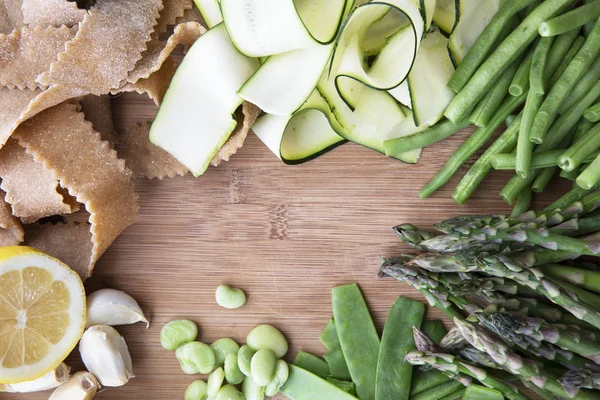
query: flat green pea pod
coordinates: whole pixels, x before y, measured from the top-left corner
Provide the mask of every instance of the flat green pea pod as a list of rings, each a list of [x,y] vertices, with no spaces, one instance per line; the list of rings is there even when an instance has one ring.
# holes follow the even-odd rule
[[[225,359],[228,354],[232,353],[236,354],[239,350],[240,346],[233,340],[229,338],[221,338],[212,343],[211,347],[215,353],[216,359],[216,366],[220,367],[224,366]]]
[[[274,377],[265,388],[265,394],[268,396],[275,396],[279,392],[280,388],[284,385],[287,380],[289,376],[289,368],[286,362],[282,360],[278,360],[275,371],[275,375]]]
[[[185,392],[184,400],[207,400],[207,383],[202,380],[196,380],[189,385]]]
[[[219,367],[212,372],[208,378],[207,391],[208,397],[212,398],[216,397],[224,381],[225,375],[223,368]]]
[[[194,341],[198,335],[198,326],[192,321],[182,319],[184,320],[173,320],[164,325],[160,333],[160,342],[163,348],[174,351],[178,349],[182,345]]]
[[[228,383],[235,385],[240,384],[244,380],[245,376],[239,368],[238,363],[238,358],[237,353],[231,353],[226,356],[224,366],[225,376]]]
[[[222,387],[221,388],[215,398],[215,400],[244,400],[244,397],[242,393],[237,390],[235,386],[229,384]]]
[[[204,374],[210,373],[214,369],[216,362],[215,354],[211,347],[201,342],[193,341],[179,347],[176,352],[176,356],[181,365],[184,372],[191,371],[193,367],[197,373]]]
[[[265,388],[257,384],[251,377],[247,377],[242,384],[242,393],[245,397],[246,400],[264,400],[265,394]]]
[[[247,345],[243,345],[239,350],[238,355],[238,366],[241,372],[247,377],[251,376],[251,360],[254,355],[257,352],[251,348]]]
[[[268,325],[259,325],[250,332],[246,338],[246,342],[249,347],[256,351],[267,348],[272,350],[276,354],[277,358],[282,358],[288,352],[288,345],[287,341],[281,332],[272,326]]]
[[[237,288],[233,288],[228,285],[219,285],[216,290],[215,296],[218,305],[225,308],[232,309],[240,308],[245,304],[246,300],[246,295],[241,289]]]
[[[251,359],[251,376],[258,385],[265,386],[270,383],[274,376],[277,360],[276,354],[271,350],[267,348],[259,349]]]

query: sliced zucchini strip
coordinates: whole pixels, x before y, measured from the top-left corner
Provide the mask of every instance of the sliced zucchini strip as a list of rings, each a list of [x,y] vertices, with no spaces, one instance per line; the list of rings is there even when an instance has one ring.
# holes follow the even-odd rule
[[[237,125],[232,115],[243,100],[237,93],[242,84],[255,72],[259,65],[256,59],[249,58],[239,53],[230,40],[224,24],[219,24],[199,38],[187,53],[171,82],[162,104],[150,130],[150,141],[170,153],[189,169],[196,176],[203,174],[214,156],[223,145]]]
[[[419,0],[421,12],[424,20],[426,24],[427,31],[431,26],[434,17],[436,6],[437,0]]]
[[[441,30],[447,34],[451,34],[457,22],[459,16],[459,12],[457,12],[459,5],[459,0],[437,0],[435,10],[433,16],[433,21]]]
[[[417,126],[414,121],[413,113],[408,109],[404,109],[404,113],[406,114],[407,118],[395,127],[394,129],[390,134],[390,139],[407,136],[420,132],[428,128],[426,125]],[[396,158],[407,163],[413,164],[417,163],[420,158],[423,149],[415,149],[401,154],[393,154],[386,151],[386,155]]]
[[[251,57],[258,57],[269,56],[295,50],[308,48],[318,44],[329,44],[335,40],[346,8],[346,0],[220,0],[221,8],[224,20],[232,41],[241,53]]]
[[[307,161],[345,142],[346,141],[333,130],[330,119],[334,118],[319,92],[315,90],[300,110],[292,116],[280,116],[267,114],[259,118],[253,126],[253,132],[264,142],[266,146],[286,164],[296,164]]]
[[[409,90],[408,81],[405,80],[404,82],[395,88],[388,91],[397,101],[408,108],[412,108],[412,103]]]
[[[209,29],[210,29],[224,21],[221,13],[219,1],[217,0],[193,0],[197,8],[201,14]]]
[[[451,34],[448,47],[456,63],[460,64],[465,56],[481,33],[499,9],[501,0],[459,0],[459,16],[458,21]]]
[[[452,90],[446,86],[454,73],[455,69],[447,49],[449,39],[442,35],[438,29],[428,33],[422,42],[413,67],[407,79],[416,126],[432,126],[441,119],[445,110],[455,94]]]

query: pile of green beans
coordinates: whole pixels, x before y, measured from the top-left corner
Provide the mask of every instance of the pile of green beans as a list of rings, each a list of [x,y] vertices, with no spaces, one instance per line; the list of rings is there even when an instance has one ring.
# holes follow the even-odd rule
[[[445,112],[446,121],[413,135],[387,141],[385,145],[387,154],[398,154],[445,139],[472,123],[478,127],[419,193],[422,198],[429,197],[452,178],[466,162],[492,138],[497,128],[507,121],[512,122],[468,170],[454,191],[453,198],[459,205],[468,200],[491,169],[515,170],[515,174],[500,193],[507,202],[514,205],[517,212],[528,209],[533,192],[541,192],[556,175],[573,181],[574,185],[586,192],[595,190],[600,183],[600,0],[548,0],[542,1],[515,0],[504,2],[457,68],[447,86],[457,93]]]

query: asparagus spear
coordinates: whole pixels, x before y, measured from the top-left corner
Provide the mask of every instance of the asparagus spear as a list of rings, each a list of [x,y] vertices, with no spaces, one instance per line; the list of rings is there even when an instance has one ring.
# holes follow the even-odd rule
[[[420,245],[422,241],[433,238],[436,235],[427,231],[422,230],[411,224],[402,224],[393,228],[400,240],[405,243],[418,250],[424,250]]]
[[[475,348],[490,355],[493,360],[504,367],[512,373],[532,382],[539,387],[549,392],[561,397],[570,397],[569,393],[558,383],[558,378],[549,372],[544,370],[538,365],[531,360],[523,358],[512,351],[504,344],[484,330],[468,322],[456,318],[454,321],[460,331],[468,342]],[[594,393],[581,391],[577,397],[582,400],[593,399],[599,398]]]
[[[578,369],[576,370],[571,370],[564,374],[559,380],[559,382],[570,395],[572,397],[576,397],[580,390],[583,388],[600,390],[600,374],[586,369]]]

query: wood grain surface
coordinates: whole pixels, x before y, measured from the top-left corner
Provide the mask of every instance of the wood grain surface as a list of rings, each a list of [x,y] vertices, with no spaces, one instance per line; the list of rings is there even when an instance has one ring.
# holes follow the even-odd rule
[[[471,131],[467,131],[425,150],[419,165],[407,165],[357,145],[347,144],[311,162],[298,166],[284,166],[253,134],[232,161],[210,170],[198,179],[191,177],[135,182],[141,205],[139,220],[122,234],[101,259],[92,278],[86,282],[87,291],[108,287],[124,290],[136,298],[151,320],[150,329],[141,324],[119,327],[131,350],[136,377],[123,387],[105,390],[96,398],[120,400],[143,399],[181,399],[188,384],[198,377],[182,374],[173,353],[162,349],[158,339],[162,325],[173,318],[190,318],[200,326],[199,340],[209,343],[221,337],[229,337],[243,343],[247,334],[257,324],[267,323],[278,327],[289,340],[290,350],[286,358],[291,362],[300,349],[319,355],[325,352],[318,335],[331,316],[330,290],[333,286],[353,282],[359,282],[377,326],[381,330],[391,304],[399,294],[418,299],[420,295],[404,284],[375,277],[382,257],[408,250],[396,238],[390,227],[408,221],[425,227],[452,215],[510,212],[510,208],[497,196],[510,174],[493,172],[466,206],[457,206],[450,197],[457,178],[428,200],[418,199],[417,192],[435,173]],[[143,96],[127,94],[113,100],[116,126],[120,132],[132,123],[150,121],[156,110]],[[215,287],[223,283],[243,288],[248,296],[248,303],[238,311],[219,308],[214,299]],[[550,187],[537,204],[546,204],[568,189],[569,183],[560,182]],[[430,308],[427,318],[442,318],[438,311]],[[44,399],[49,395],[45,394],[25,395],[26,399]],[[69,359],[75,368],[82,367],[75,354]],[[24,396],[0,394],[0,399],[18,399]]]

